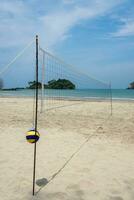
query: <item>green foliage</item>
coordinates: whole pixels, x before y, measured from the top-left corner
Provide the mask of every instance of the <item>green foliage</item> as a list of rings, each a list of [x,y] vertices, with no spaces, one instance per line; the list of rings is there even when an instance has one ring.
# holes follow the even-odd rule
[[[36,87],[36,81],[30,81],[32,82],[28,82],[28,85],[30,85],[26,88],[31,89],[35,89]],[[38,82],[38,88],[41,89],[41,84],[42,83]]]
[[[59,79],[57,80],[52,80],[48,82],[48,88],[51,89],[75,89],[75,85],[70,81],[65,79]]]
[[[0,89],[4,88],[3,87],[3,81],[4,80],[0,79]]]
[[[134,89],[134,82],[132,82],[131,84],[130,82],[128,89]]]
[[[52,80],[47,83],[49,84],[44,84],[44,88],[49,89],[75,89],[75,85],[70,81],[65,79],[59,79],[57,80]],[[36,81],[30,81],[32,82],[28,82],[28,85],[30,85],[26,88],[31,89],[35,89],[36,87]],[[39,81],[38,83],[38,88],[41,89],[41,85],[42,85]]]

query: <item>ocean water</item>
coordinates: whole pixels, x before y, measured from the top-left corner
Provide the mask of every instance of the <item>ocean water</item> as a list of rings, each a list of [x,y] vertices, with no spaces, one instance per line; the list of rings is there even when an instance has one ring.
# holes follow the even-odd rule
[[[50,97],[52,96],[56,97],[60,96],[64,98],[86,98],[84,99],[93,98],[99,99],[106,98],[110,98],[110,90],[100,89],[85,89],[67,90],[58,90],[50,89],[46,89],[44,90],[44,94],[46,97]],[[14,96],[21,97],[33,97],[35,92],[34,90],[26,89],[22,90],[10,91],[4,91],[0,90],[0,97],[16,97]],[[113,89],[112,91],[112,95],[113,99],[130,100],[134,100],[134,90],[120,89]],[[39,95],[41,94],[41,90],[39,90]]]

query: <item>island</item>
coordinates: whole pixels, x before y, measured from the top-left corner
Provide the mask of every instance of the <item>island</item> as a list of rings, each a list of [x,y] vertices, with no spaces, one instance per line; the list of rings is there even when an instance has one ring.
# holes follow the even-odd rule
[[[47,82],[49,83],[45,84],[44,83],[44,88],[47,89],[70,89],[72,90],[76,88],[75,84],[73,83],[69,80],[65,79],[59,79],[57,80],[51,80]],[[24,87],[8,88],[3,88],[3,83],[0,79],[0,90],[7,91],[14,91],[18,90],[31,89],[35,89],[36,87],[36,81],[32,81],[28,82],[28,86],[24,88]],[[38,82],[38,89],[41,89],[42,87],[42,83],[40,82]]]
[[[131,82],[128,87],[127,89],[134,89],[134,82]]]
[[[52,80],[47,82],[49,83],[45,84],[44,83],[44,88],[47,89],[75,89],[75,84],[70,81],[71,80],[63,79],[59,79],[57,80]],[[27,89],[35,89],[36,87],[36,81],[30,81],[32,82],[28,82],[28,86]],[[38,82],[38,88],[41,89],[42,87],[42,86],[41,82]]]

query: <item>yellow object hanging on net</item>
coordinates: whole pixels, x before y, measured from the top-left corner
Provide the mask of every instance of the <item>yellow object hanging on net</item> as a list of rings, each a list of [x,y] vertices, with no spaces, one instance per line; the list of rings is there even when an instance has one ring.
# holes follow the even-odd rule
[[[35,143],[39,140],[40,136],[39,132],[37,130],[35,133],[35,129],[33,129],[29,130],[26,134],[26,138],[29,143]]]

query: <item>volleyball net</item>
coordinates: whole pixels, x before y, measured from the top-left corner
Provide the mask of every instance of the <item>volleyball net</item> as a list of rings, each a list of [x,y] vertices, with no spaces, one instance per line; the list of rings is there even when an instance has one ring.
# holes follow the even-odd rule
[[[41,69],[40,67],[41,72],[40,72],[42,76],[40,84],[42,89],[41,94],[41,111],[62,107],[81,103],[94,101],[99,102],[105,101],[106,103],[105,102],[108,112],[111,112],[111,87],[109,83],[107,83],[87,74],[81,70],[81,71],[77,68],[69,64],[68,64],[58,57],[55,56],[46,51],[40,47],[39,49],[40,53],[40,63]]]
[[[39,46],[39,80],[38,84],[39,92],[39,112],[43,113],[43,112],[54,109],[62,108],[64,107],[86,103],[96,102],[100,103],[100,109],[97,111],[100,115],[102,110],[105,110],[106,115],[111,113],[111,91],[110,84],[96,78],[90,75],[82,70],[84,69],[78,70],[78,68],[68,64],[60,58],[56,57]],[[33,97],[35,96],[35,65],[36,61],[35,50],[35,45],[33,40],[16,56],[6,65],[2,68],[0,68],[0,79],[3,83],[3,87],[0,93],[2,97],[3,96]],[[104,108],[101,103],[102,101],[106,103]]]

